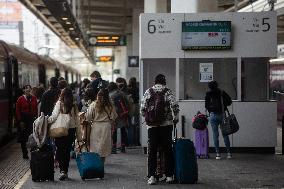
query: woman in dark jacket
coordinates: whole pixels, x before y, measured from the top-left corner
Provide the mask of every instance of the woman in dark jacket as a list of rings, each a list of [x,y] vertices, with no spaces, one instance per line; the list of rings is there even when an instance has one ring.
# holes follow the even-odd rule
[[[18,127],[19,133],[19,141],[21,145],[23,156],[24,159],[28,159],[28,153],[26,145],[26,143],[30,134],[32,133],[33,121],[34,121],[36,117],[38,112],[37,105],[37,101],[36,97],[31,95],[31,89],[32,89],[30,85],[25,85],[23,88],[24,94],[18,98],[16,105],[16,119]]]
[[[208,83],[208,86],[210,90],[206,94],[205,101],[205,105],[206,111],[207,109],[210,114],[210,122],[212,129],[213,135],[213,139],[216,152],[216,158],[217,160],[221,159],[220,153],[219,150],[219,128],[218,126],[222,123],[224,114],[224,110],[226,110],[227,106],[231,105],[232,102],[230,96],[224,91],[219,89],[218,87],[218,83],[216,81],[212,81]],[[230,141],[228,136],[223,136],[223,137],[227,152],[227,157],[228,159],[232,158],[230,151]]]

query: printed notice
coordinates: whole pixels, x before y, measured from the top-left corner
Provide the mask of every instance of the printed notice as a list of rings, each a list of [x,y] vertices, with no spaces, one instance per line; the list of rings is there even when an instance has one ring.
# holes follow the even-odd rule
[[[201,82],[208,82],[213,81],[213,63],[200,63],[199,69],[200,75],[199,73],[200,79],[199,77],[200,81]]]

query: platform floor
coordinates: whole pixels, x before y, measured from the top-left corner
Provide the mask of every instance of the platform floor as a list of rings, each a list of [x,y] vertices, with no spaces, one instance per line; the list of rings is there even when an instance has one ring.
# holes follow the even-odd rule
[[[194,185],[168,184],[161,182],[154,186],[150,186],[146,184],[147,180],[146,175],[146,155],[143,154],[141,148],[128,149],[126,154],[119,153],[115,155],[111,155],[106,161],[105,170],[106,174],[104,180],[91,180],[83,181],[81,180],[74,160],[71,160],[69,175],[70,179],[67,181],[58,181],[58,170],[56,170],[55,178],[55,182],[46,182],[36,183],[32,182],[29,167],[29,161],[23,160],[20,153],[20,144],[12,143],[1,150],[0,157],[0,189],[5,188],[42,189],[58,188],[63,189],[69,189],[78,188],[83,189],[87,188],[110,189],[145,189],[151,188],[160,189],[164,188],[191,189],[201,189],[206,188],[210,189],[247,188],[284,188],[284,155],[242,154],[233,154],[233,159],[228,160],[224,158],[221,160],[210,159],[204,160],[198,160],[199,170],[199,183]]]

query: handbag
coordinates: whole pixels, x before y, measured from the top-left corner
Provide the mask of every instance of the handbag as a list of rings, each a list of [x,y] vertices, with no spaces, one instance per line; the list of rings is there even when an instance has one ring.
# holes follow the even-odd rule
[[[66,136],[68,135],[68,133],[70,122],[71,119],[69,114],[58,113],[60,114],[58,116],[54,123],[52,123],[49,132],[49,136],[53,138],[56,138]]]
[[[239,129],[239,124],[237,120],[235,115],[230,113],[228,109],[227,108],[225,112],[223,103],[222,92],[221,94],[222,111],[223,113],[223,121],[220,126],[221,131],[224,136],[230,135],[237,132]]]

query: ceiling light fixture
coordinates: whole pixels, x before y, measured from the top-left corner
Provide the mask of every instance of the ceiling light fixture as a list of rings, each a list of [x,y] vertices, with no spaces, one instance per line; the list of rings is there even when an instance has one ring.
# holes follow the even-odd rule
[[[67,25],[71,25],[71,22],[67,21],[66,23]]]
[[[71,27],[71,28],[68,29],[72,31],[75,29]]]
[[[62,20],[68,20],[68,18],[66,17],[62,17]]]

